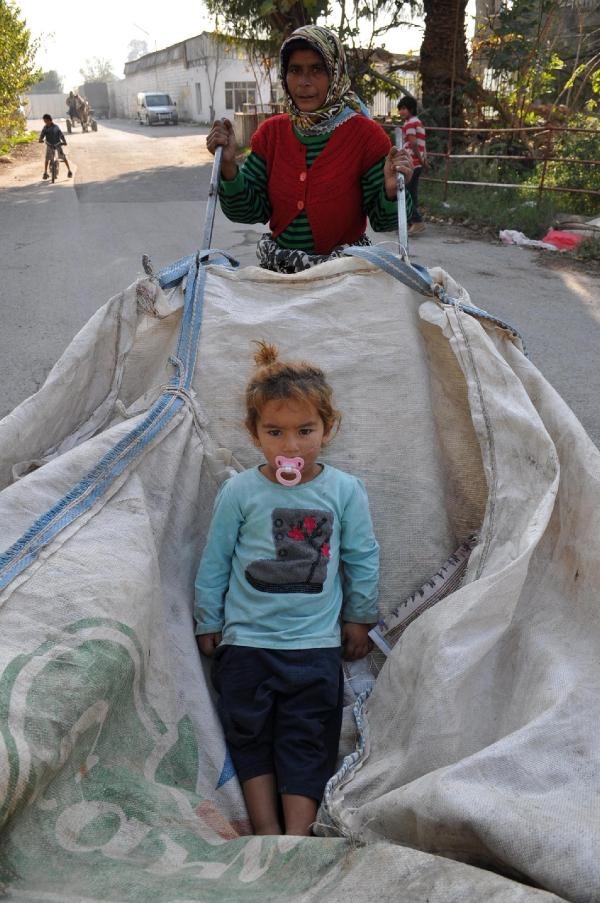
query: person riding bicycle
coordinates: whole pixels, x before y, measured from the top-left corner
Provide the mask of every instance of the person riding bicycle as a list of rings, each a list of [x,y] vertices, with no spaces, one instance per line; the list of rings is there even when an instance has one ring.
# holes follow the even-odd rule
[[[67,167],[68,177],[72,177],[72,172],[68,161],[62,148],[67,145],[67,141],[58,125],[54,123],[50,114],[43,114],[44,126],[39,137],[39,143],[46,142],[46,151],[43,178],[45,180],[49,178],[48,173],[48,167],[53,155],[53,147],[55,150],[59,160],[64,161]]]

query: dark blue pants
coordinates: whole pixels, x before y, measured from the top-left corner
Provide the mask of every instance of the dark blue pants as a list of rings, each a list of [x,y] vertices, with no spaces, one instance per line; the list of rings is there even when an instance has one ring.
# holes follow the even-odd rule
[[[414,169],[412,180],[408,183],[407,188],[412,200],[412,214],[410,218],[410,223],[422,222],[422,217],[418,209],[418,189],[419,179],[423,168],[419,166]]]
[[[335,770],[343,707],[343,678],[340,648],[293,650],[271,650],[225,645],[216,650],[211,679],[219,696],[219,712],[231,756],[241,782],[266,774],[275,774],[278,793],[303,795],[320,801],[327,781]]]

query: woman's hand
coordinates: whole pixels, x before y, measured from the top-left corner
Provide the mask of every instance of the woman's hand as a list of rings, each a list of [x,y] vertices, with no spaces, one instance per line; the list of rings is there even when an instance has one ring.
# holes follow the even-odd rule
[[[196,638],[197,644],[200,652],[208,657],[212,657],[216,649],[219,645],[221,641],[222,635],[221,633],[213,633],[209,634],[197,635]]]
[[[386,158],[384,166],[384,184],[386,196],[390,200],[395,199],[397,194],[397,188],[396,173],[401,172],[404,176],[406,185],[411,181],[413,173],[413,167],[410,154],[407,149],[402,149],[392,146]]]
[[[346,661],[352,661],[365,657],[374,645],[367,634],[372,625],[359,623],[344,622],[342,626],[342,635],[343,657]]]
[[[210,153],[214,155],[218,146],[223,146],[221,162],[221,177],[228,181],[234,179],[237,173],[237,166],[236,162],[237,150],[237,146],[233,126],[230,120],[225,118],[215,121],[206,139],[206,145]]]

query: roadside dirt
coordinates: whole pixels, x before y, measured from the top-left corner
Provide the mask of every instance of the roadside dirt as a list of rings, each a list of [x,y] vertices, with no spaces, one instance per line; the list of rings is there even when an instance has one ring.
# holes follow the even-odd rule
[[[29,144],[22,144],[14,148],[10,155],[0,157],[0,188],[16,187],[21,184],[32,182],[32,177],[37,170],[41,181],[44,163],[44,149],[37,141]]]
[[[532,260],[539,266],[549,270],[594,275],[600,275],[600,261],[581,259],[571,254],[549,251],[542,249],[536,250],[532,248],[528,251],[532,256]],[[484,243],[500,244],[499,240],[492,230],[474,226],[468,226],[454,223],[452,227],[455,238],[467,241],[476,241]],[[442,220],[436,221],[441,224],[445,222]]]

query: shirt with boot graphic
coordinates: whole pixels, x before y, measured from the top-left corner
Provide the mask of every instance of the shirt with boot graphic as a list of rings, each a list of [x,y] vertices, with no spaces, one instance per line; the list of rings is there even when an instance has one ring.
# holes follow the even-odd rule
[[[326,464],[315,479],[289,488],[272,482],[256,468],[237,474],[221,487],[215,503],[212,522],[196,579],[195,621],[197,634],[222,632],[224,644],[280,649],[335,647],[340,645],[340,620],[371,624],[377,621],[377,596],[379,548],[374,537],[366,492],[360,480]]]

